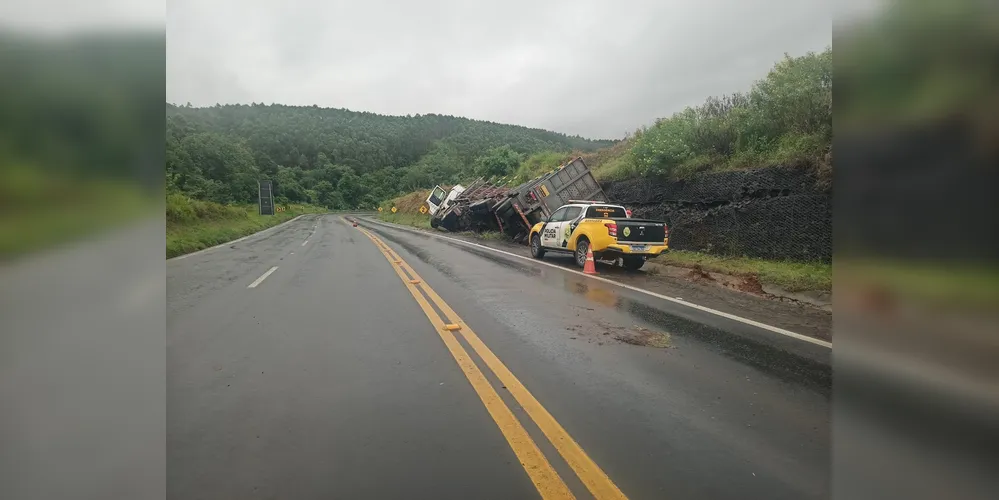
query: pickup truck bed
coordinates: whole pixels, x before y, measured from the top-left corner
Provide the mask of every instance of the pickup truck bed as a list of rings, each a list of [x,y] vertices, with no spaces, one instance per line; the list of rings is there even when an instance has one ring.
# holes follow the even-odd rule
[[[617,234],[617,241],[623,243],[649,243],[662,244],[666,236],[666,227],[665,222],[646,219],[620,218],[605,219],[606,220],[613,221],[618,225]]]

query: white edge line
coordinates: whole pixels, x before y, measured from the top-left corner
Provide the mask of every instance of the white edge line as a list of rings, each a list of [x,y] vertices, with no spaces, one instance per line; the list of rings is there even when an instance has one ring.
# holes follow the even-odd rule
[[[302,246],[304,247],[309,241],[310,240],[306,240],[302,243],[301,247]]]
[[[262,282],[270,275],[278,269],[278,266],[274,266],[267,271],[248,286],[248,288],[254,288],[258,286]]]
[[[364,219],[370,222],[388,227],[395,228],[444,239],[525,260],[600,281],[685,306],[769,331],[831,349],[832,343],[776,327],[738,316],[695,304],[685,300],[670,297],[647,290],[611,280],[599,276],[589,275],[585,273],[524,256],[463,240],[414,229],[403,226],[376,221],[372,219]]]
[[[275,230],[296,220],[305,215],[312,215],[310,214],[302,214],[292,219],[279,224],[228,242],[223,243],[201,250],[167,259],[168,263],[170,261],[180,260],[201,254],[223,247],[243,241],[251,237],[259,235]]]

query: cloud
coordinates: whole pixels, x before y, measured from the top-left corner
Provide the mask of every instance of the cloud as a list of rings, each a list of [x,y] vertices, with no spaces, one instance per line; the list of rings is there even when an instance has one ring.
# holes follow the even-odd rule
[[[90,0],[83,2],[75,0],[4,0],[0,5],[0,24],[3,28],[49,34],[61,34],[84,30],[101,30],[127,28],[162,29],[165,9],[164,2],[155,0]]]
[[[609,2],[599,0],[472,2],[449,0],[430,2],[369,0],[364,2],[312,0],[170,0],[167,10],[167,98],[169,102],[203,105],[258,102],[341,107],[387,114],[439,113],[538,127],[591,137],[614,138],[714,95],[746,90],[787,52],[796,56],[831,44],[832,14],[827,0],[644,0]]]

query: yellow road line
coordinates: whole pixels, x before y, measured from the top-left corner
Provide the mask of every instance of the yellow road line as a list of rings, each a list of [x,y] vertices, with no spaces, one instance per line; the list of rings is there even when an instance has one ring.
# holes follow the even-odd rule
[[[418,289],[421,285],[428,289],[419,277],[413,276],[413,281],[419,280],[419,283],[412,283],[399,264],[394,264],[393,268],[424,312],[454,358],[519,460],[543,499],[574,499],[574,496],[535,443],[464,349],[451,332],[447,330],[444,322]],[[360,230],[376,244],[390,263],[395,263],[391,253],[377,237],[365,230]]]
[[[502,382],[567,462],[587,488],[596,499],[623,499],[627,498],[603,471],[585,452],[582,448],[487,346],[481,340],[469,326],[429,287],[423,288],[430,298],[451,321],[459,326],[459,330],[475,351]],[[408,264],[403,262],[402,266],[416,279],[420,279]]]
[[[389,251],[387,245],[367,230],[361,230],[381,248],[386,248],[383,252],[393,265],[405,283],[409,279],[402,273],[403,269],[414,280],[419,280],[423,290],[431,300],[447,317],[451,325],[455,325],[473,349],[507,388],[570,466],[590,492],[597,499],[623,499],[627,498],[606,474],[585,452],[581,447],[485,344],[481,340],[475,333],[439,295],[403,260]],[[426,303],[424,297],[415,289],[417,285],[409,285],[417,300]],[[434,312],[433,316],[441,325],[434,323],[440,333],[443,322]]]

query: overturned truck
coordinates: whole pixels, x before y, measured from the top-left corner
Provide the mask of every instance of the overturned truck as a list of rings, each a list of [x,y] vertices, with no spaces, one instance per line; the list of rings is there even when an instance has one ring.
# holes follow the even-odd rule
[[[431,217],[431,226],[453,232],[466,231],[496,231],[503,232],[514,241],[525,242],[533,225],[550,216],[553,211],[572,200],[608,201],[605,193],[581,158],[576,158],[554,170],[513,188],[493,184],[481,178],[466,186],[456,185],[448,192],[438,185],[431,192],[426,201]]]

